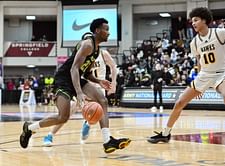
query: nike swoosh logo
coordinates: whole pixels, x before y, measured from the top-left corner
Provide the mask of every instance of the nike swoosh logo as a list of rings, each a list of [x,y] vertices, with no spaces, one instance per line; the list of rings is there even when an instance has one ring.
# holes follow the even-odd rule
[[[77,19],[75,19],[72,27],[73,30],[78,31],[85,28],[91,24],[89,23],[88,23],[80,25],[77,24]]]

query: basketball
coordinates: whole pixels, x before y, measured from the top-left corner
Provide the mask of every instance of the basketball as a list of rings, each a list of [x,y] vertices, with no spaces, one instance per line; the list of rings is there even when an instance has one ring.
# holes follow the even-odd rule
[[[101,121],[101,119],[103,115],[103,110],[100,104],[96,102],[88,102],[87,105],[86,103],[82,109],[82,114],[85,120],[87,120],[89,124],[96,124],[100,119]]]

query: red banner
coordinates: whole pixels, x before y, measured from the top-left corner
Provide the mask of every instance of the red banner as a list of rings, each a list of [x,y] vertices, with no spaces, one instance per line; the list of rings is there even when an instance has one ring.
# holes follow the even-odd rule
[[[28,57],[44,57],[49,56],[49,54],[53,47],[54,43],[42,42],[17,42],[15,43],[11,43],[11,44],[7,51],[5,55],[7,57]]]

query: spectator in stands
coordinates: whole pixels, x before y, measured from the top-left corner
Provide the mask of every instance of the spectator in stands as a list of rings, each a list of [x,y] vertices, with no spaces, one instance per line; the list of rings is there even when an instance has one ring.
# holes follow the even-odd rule
[[[181,16],[179,16],[177,22],[178,31],[179,39],[181,40],[185,40],[186,39],[185,30],[186,26],[184,21],[183,21]]]
[[[171,81],[173,80],[173,76],[171,74],[168,70],[168,67],[164,67],[164,77],[165,85],[169,86],[170,84],[171,86]]]
[[[32,80],[31,83],[31,89],[34,90],[35,98],[37,103],[40,103],[40,96],[41,94],[39,92],[39,86],[37,78],[34,76],[32,76],[31,79]]]
[[[215,21],[217,20],[213,20],[212,23],[211,25],[210,23],[210,27],[213,28],[217,28],[218,26],[217,22]]]
[[[29,79],[25,79],[23,89],[26,90],[30,90],[30,83]]]
[[[44,41],[43,42],[47,41],[47,38],[45,34],[40,38],[40,41]]]
[[[224,28],[224,19],[220,19],[219,21],[218,28]]]
[[[121,96],[122,94],[123,88],[125,85],[125,78],[123,72],[124,71],[120,69],[117,76],[117,81],[116,94],[115,92],[116,96],[115,94],[116,101],[116,105],[119,105]]]
[[[0,89],[4,89],[4,83],[3,78],[4,77],[0,76]]]
[[[165,39],[169,40],[169,38],[167,32],[163,32],[163,39]]]
[[[151,84],[151,78],[150,74],[148,74],[147,70],[143,72],[142,73],[141,80],[140,81],[140,85],[143,86],[147,87],[148,85],[148,88]]]
[[[127,77],[128,82],[126,86],[130,87],[134,87],[135,86],[136,87],[137,86],[135,78],[136,78],[135,73],[135,69],[130,68],[129,71],[130,69],[130,74],[128,75],[128,79]]]
[[[37,41],[37,39],[35,35],[32,35],[31,41]]]
[[[184,74],[181,75],[181,76],[179,85],[182,86],[187,86],[189,83],[187,76]]]
[[[170,62],[170,56],[169,56],[167,51],[163,53],[162,56],[161,60],[165,62],[167,64],[171,63]]]
[[[155,45],[155,49],[158,50],[160,48],[162,48],[162,41],[160,37],[157,37],[157,39]]]
[[[15,97],[13,93],[13,90],[15,90],[15,84],[13,80],[11,78],[7,83],[7,89],[8,101],[9,103],[13,103],[13,98]]]
[[[7,90],[11,91],[15,89],[15,85],[12,79],[10,79],[7,83]]]
[[[152,112],[156,112],[157,110],[158,105],[157,102],[157,96],[159,93],[159,106],[160,112],[163,112],[163,108],[162,91],[162,86],[164,75],[164,73],[162,69],[161,70],[161,66],[158,62],[155,66],[155,70],[153,72],[152,70],[151,76],[152,80],[152,84],[151,86],[154,92],[154,105],[151,109]]]
[[[49,75],[50,76],[45,77],[45,104],[53,105],[54,101],[53,103],[53,95],[52,90],[54,81],[54,77]]]
[[[177,62],[178,56],[178,52],[174,49],[173,48],[170,56],[170,60],[171,64],[175,64]]]
[[[192,25],[192,22],[190,18],[188,18],[187,21],[186,27],[187,31],[186,29],[187,35],[187,39],[192,40],[193,36],[194,38],[194,33]]]
[[[40,74],[38,79],[38,83],[39,87],[37,91],[38,91],[38,94],[40,98],[40,102],[39,100],[40,104],[43,103],[44,103],[44,94],[43,94],[45,87],[45,79],[43,74]]]
[[[152,53],[153,47],[152,42],[149,40],[143,40],[142,47],[144,55],[145,58],[149,56],[151,56],[151,51]]]
[[[167,38],[163,38],[162,41],[162,48],[163,52],[169,51],[168,50],[169,44],[169,40]]]
[[[152,58],[153,57],[149,56],[146,61],[146,69],[149,74],[152,70]]]

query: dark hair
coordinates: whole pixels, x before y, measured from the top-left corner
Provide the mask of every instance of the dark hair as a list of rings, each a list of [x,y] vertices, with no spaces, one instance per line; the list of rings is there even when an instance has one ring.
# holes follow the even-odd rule
[[[108,23],[108,21],[106,19],[102,18],[96,18],[98,19],[94,19],[91,24],[90,26],[90,30],[92,33],[96,33],[95,32],[96,29],[101,27],[103,23],[109,24]]]
[[[212,13],[208,8],[204,7],[197,7],[199,8],[195,8],[190,12],[189,16],[192,20],[193,17],[200,17],[202,19],[206,20],[206,24],[209,25],[213,19]]]

